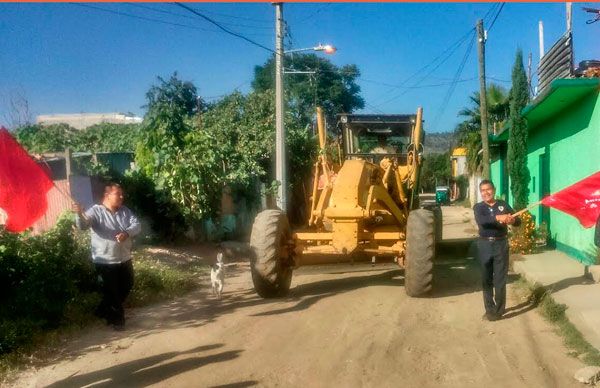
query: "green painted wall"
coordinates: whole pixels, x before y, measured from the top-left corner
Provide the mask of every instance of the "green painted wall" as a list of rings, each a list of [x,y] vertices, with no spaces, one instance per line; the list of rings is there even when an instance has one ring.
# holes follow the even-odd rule
[[[502,184],[501,185],[502,179],[502,161],[503,160],[499,159],[491,163],[490,170],[490,179],[494,184],[496,188],[496,198],[503,198],[504,192]]]
[[[530,128],[528,147],[528,165],[531,176],[529,202],[532,203],[541,200],[541,189],[543,185],[542,167],[540,163],[540,156],[546,157],[547,172],[547,187],[550,193],[554,193],[600,170],[600,100],[597,93],[592,93],[563,109],[550,119],[534,128]],[[585,230],[574,217],[553,209],[548,210],[548,222],[550,233],[558,248],[584,262],[589,262],[594,251],[593,238],[593,228]],[[543,216],[541,207],[533,210],[538,223]]]
[[[496,197],[502,199],[506,201],[512,205],[512,195],[510,191],[510,178],[508,174],[506,158],[506,151],[504,150],[498,159],[491,164],[490,169],[490,173],[491,179],[494,183],[496,187]]]

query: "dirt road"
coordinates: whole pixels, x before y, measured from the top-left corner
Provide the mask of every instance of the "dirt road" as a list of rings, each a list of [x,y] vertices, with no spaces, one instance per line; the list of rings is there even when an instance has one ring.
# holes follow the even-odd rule
[[[81,387],[122,386],[199,387],[224,385],[232,387],[260,386],[351,387],[579,387],[572,375],[583,364],[568,355],[560,340],[538,314],[527,306],[519,306],[519,300],[510,300],[508,318],[497,322],[481,321],[483,311],[478,269],[474,260],[447,252],[445,258],[435,265],[435,291],[432,298],[412,299],[406,296],[403,287],[403,271],[393,264],[372,265],[368,264],[300,268],[295,274],[289,298],[277,300],[261,300],[253,291],[247,263],[231,266],[223,300],[215,300],[203,289],[171,303],[130,311],[127,330],[119,333],[98,325],[68,344],[54,363],[22,374],[15,386]],[[469,221],[456,221],[457,226],[469,230]]]

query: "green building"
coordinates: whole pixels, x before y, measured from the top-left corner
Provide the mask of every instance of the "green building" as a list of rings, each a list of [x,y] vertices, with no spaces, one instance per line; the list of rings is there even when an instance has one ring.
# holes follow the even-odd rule
[[[523,110],[522,115],[526,118],[529,132],[527,163],[531,178],[529,186],[529,204],[537,202],[547,195],[558,191],[600,170],[600,78],[580,78],[578,79],[558,79],[553,81],[548,88]],[[584,229],[575,218],[559,211],[541,206],[531,209],[538,225],[544,222],[548,227],[551,241],[557,248],[584,263],[591,264],[595,261],[595,247],[593,243],[594,229]],[[498,187],[498,194],[511,202],[506,156],[509,129],[491,138],[493,161],[491,168],[491,177]]]

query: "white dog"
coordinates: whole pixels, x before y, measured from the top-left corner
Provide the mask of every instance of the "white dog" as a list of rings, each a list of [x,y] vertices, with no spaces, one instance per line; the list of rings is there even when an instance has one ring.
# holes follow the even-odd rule
[[[224,271],[225,270],[223,260],[223,253],[218,253],[217,257],[217,261],[211,268],[211,282],[213,295],[220,299],[224,285],[225,274]]]

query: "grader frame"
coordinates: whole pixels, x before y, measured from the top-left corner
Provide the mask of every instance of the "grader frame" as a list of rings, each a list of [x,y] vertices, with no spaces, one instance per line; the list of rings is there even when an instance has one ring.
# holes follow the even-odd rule
[[[254,253],[251,268],[256,291],[263,297],[284,295],[290,287],[292,269],[304,265],[355,261],[356,256],[392,256],[405,270],[405,284],[407,293],[412,296],[424,295],[431,290],[431,273],[435,242],[435,222],[433,212],[419,208],[418,194],[423,145],[422,108],[418,108],[416,115],[338,115],[338,124],[342,130],[343,151],[337,166],[327,157],[326,133],[322,111],[317,108],[317,123],[320,152],[314,167],[311,204],[306,227],[291,234],[285,214],[277,209],[266,210],[256,217],[250,242]],[[392,152],[373,151],[375,142],[400,140],[402,149]]]

